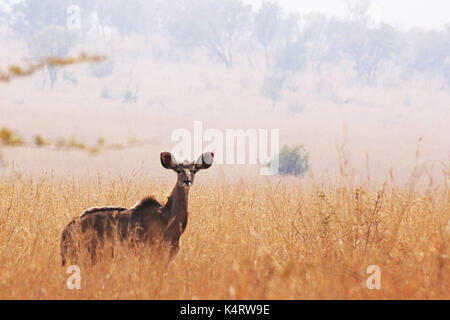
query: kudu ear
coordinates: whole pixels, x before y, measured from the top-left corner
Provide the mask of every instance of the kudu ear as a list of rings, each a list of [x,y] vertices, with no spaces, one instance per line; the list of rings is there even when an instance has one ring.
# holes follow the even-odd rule
[[[164,168],[169,169],[176,170],[178,166],[178,162],[174,156],[169,152],[162,152],[160,156],[161,163]]]
[[[207,153],[204,153],[199,157],[195,163],[195,168],[198,170],[210,168],[213,163],[214,157],[214,153],[210,152],[205,152]]]

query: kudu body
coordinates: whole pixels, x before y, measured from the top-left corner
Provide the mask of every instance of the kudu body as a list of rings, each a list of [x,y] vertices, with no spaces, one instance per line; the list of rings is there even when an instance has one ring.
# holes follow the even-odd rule
[[[120,207],[101,207],[88,209],[79,217],[72,220],[63,231],[61,241],[61,253],[63,266],[69,261],[76,263],[80,250],[87,250],[91,257],[93,264],[96,260],[98,249],[104,246],[105,241],[110,241],[113,250],[114,243],[116,239],[132,247],[168,247],[172,258],[179,250],[180,238],[185,229],[188,221],[188,200],[189,190],[193,183],[195,173],[200,170],[209,168],[212,164],[214,153],[205,153],[199,157],[197,161],[192,163],[186,161],[179,163],[172,154],[164,151],[161,155],[161,163],[164,168],[174,170],[177,174],[177,181],[164,207],[154,197],[146,197],[133,207],[129,209]]]

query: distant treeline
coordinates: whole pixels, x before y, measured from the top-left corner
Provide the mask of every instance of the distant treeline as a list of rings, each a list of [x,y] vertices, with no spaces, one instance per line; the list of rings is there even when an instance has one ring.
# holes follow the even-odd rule
[[[395,66],[402,81],[407,81],[418,75],[439,81],[444,89],[450,87],[450,26],[444,31],[426,31],[418,29],[405,32],[399,31],[387,24],[375,25],[368,14],[370,1],[356,1],[354,6],[349,5],[348,19],[340,19],[319,14],[301,15],[287,14],[276,4],[266,2],[256,11],[239,0],[95,0],[24,0],[20,2],[7,0],[0,10],[0,21],[28,44],[30,57],[37,59],[43,56],[65,56],[72,47],[85,39],[88,33],[96,32],[101,36],[115,34],[123,39],[133,35],[142,35],[150,44],[153,36],[158,36],[167,39],[173,47],[186,54],[192,49],[203,48],[209,59],[223,64],[231,70],[235,63],[234,56],[238,53],[247,54],[250,64],[255,53],[264,53],[265,66],[273,75],[277,72],[300,73],[307,67],[318,73],[324,72],[329,66],[343,62],[349,63],[355,74],[355,80],[362,85],[374,85],[382,71]],[[52,81],[56,80],[55,70],[49,70]],[[101,76],[105,70],[98,70]]]

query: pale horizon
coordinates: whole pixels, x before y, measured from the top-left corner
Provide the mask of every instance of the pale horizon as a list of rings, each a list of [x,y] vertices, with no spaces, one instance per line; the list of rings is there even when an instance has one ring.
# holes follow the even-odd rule
[[[382,0],[372,0],[369,12],[370,18],[376,23],[387,23],[399,30],[404,31],[416,28],[421,28],[427,30],[444,30],[450,26],[450,2],[443,0],[432,0],[428,1],[418,0],[398,0],[394,1]],[[296,13],[302,16],[307,14],[320,12],[328,16],[335,16],[339,18],[346,18],[348,14],[348,3],[352,2],[348,0],[323,0],[309,1],[287,0],[244,0],[244,2],[251,5],[257,10],[263,2],[268,2],[276,4],[283,8],[284,13]]]

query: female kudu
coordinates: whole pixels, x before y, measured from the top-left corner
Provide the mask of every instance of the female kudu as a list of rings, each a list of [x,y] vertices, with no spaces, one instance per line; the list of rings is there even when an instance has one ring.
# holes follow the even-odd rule
[[[179,248],[180,238],[186,227],[188,219],[188,198],[189,190],[193,183],[196,172],[200,170],[209,168],[213,162],[214,154],[210,152],[204,153],[194,162],[185,161],[180,164],[170,152],[163,152],[160,156],[162,166],[167,169],[171,169],[177,173],[177,181],[164,207],[154,197],[146,197],[133,207],[129,209],[120,207],[101,207],[88,209],[79,217],[74,219],[67,225],[62,234],[61,247],[62,265],[66,264],[68,260],[76,263],[80,250],[87,249],[91,256],[92,262],[96,261],[97,248],[104,246],[105,240],[110,240],[113,245],[115,238],[131,246],[142,245],[168,247],[170,251],[170,257],[174,256]]]

